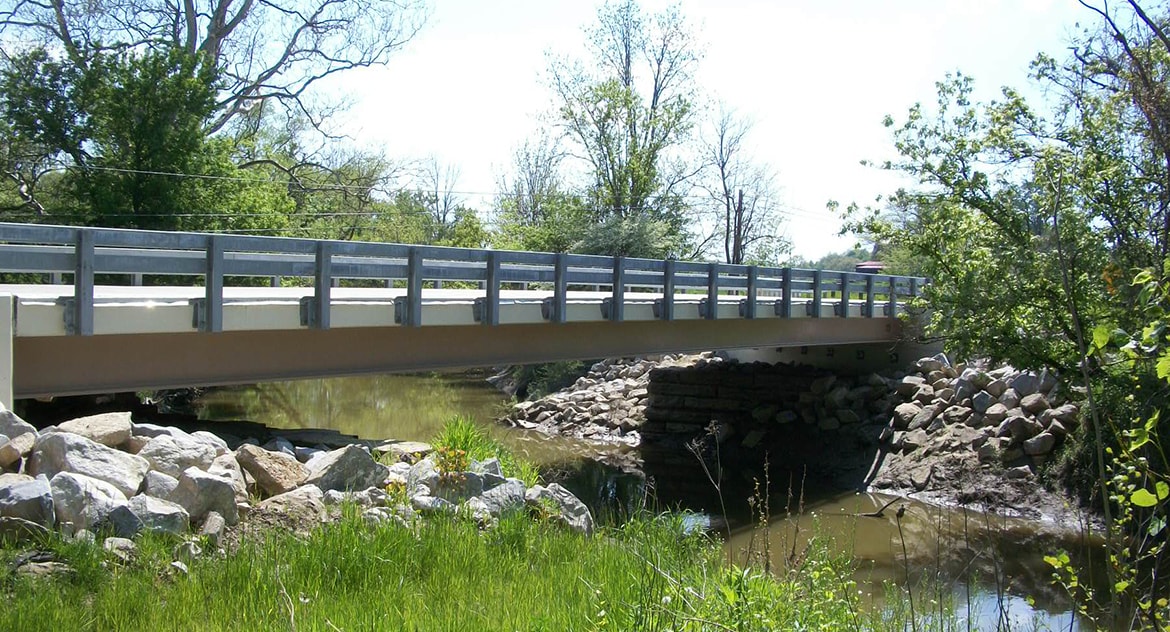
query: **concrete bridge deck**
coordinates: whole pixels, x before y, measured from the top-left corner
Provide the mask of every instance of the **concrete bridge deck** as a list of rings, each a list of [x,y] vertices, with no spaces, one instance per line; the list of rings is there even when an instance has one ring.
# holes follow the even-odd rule
[[[41,274],[45,280],[70,275],[71,285],[38,284],[0,285],[0,398],[27,397],[252,382],[272,380],[716,349],[891,343],[899,340],[904,299],[916,295],[924,280],[904,277],[636,259],[214,235],[0,224],[0,272]],[[94,283],[103,276],[136,274],[201,276],[202,286],[111,286]],[[269,276],[302,277],[309,287],[225,287],[224,278]],[[399,287],[345,287],[373,283]],[[452,282],[479,289],[451,289]]]

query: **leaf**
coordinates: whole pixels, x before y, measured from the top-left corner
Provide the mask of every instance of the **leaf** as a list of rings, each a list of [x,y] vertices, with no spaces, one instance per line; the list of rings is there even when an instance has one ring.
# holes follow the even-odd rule
[[[1127,580],[1117,581],[1114,587],[1115,594],[1119,594],[1123,593],[1128,588],[1130,584]]]
[[[1102,349],[1110,342],[1112,335],[1108,327],[1104,325],[1099,325],[1092,331],[1092,344],[1093,348],[1098,350]]]
[[[1156,483],[1155,489],[1157,497],[1159,501],[1164,500],[1170,495],[1170,484],[1164,481],[1160,481]]]
[[[1157,497],[1146,489],[1142,488],[1137,490],[1131,494],[1130,501],[1136,506],[1145,508],[1154,507],[1158,502]]]
[[[1166,379],[1170,374],[1170,354],[1164,354],[1159,357],[1156,367],[1157,375],[1159,379]]]

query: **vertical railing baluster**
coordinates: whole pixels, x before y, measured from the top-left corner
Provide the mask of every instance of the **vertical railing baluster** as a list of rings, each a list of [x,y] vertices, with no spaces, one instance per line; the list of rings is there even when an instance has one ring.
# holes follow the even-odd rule
[[[780,312],[778,315],[783,318],[791,318],[792,312],[793,284],[791,267],[784,267],[781,272],[782,285],[781,294]]]
[[[866,291],[865,316],[870,318],[874,317],[875,297],[875,277],[872,273],[866,276]]]
[[[223,328],[223,273],[224,251],[223,243],[220,237],[213,235],[208,237],[206,249],[205,276],[204,331],[209,332],[220,332]]]
[[[747,282],[744,318],[753,319],[756,317],[757,300],[758,267],[753,265],[748,268],[747,275]]]
[[[707,308],[704,316],[706,319],[713,320],[718,318],[718,310],[719,272],[717,263],[710,263],[708,266],[708,277]]]
[[[86,229],[78,229],[75,247],[75,254],[73,319],[74,325],[74,333],[78,335],[87,336],[94,334],[94,262],[95,258],[94,237],[93,231]]]
[[[912,298],[916,297],[918,294],[918,277],[909,277],[909,297]]]
[[[568,255],[564,253],[558,253],[555,260],[554,275],[554,307],[553,312],[554,322],[561,323],[567,322],[567,287],[568,265]]]
[[[661,314],[661,319],[667,321],[672,321],[674,317],[675,300],[674,302],[675,285],[676,261],[672,259],[664,260],[663,283],[663,292]]]
[[[887,317],[893,317],[897,316],[897,281],[895,276],[888,276],[889,292],[887,302]]]
[[[407,325],[413,327],[421,327],[422,287],[423,260],[421,251],[416,246],[409,249],[408,256],[406,316],[405,320]]]
[[[315,265],[314,302],[314,326],[318,329],[326,330],[330,328],[332,276],[332,244],[327,241],[319,241],[317,245]]]
[[[614,322],[622,322],[624,319],[624,273],[625,257],[618,255],[613,257],[612,301],[609,314],[609,319]]]
[[[821,318],[822,296],[822,277],[823,275],[821,270],[815,270],[813,274],[812,318]]]
[[[486,283],[485,298],[481,320],[481,324],[492,326],[499,324],[500,291],[500,265],[499,252],[494,250],[487,253],[486,268]]]
[[[850,302],[849,298],[851,281],[850,280],[850,273],[841,273],[840,278],[841,291],[840,312],[839,317],[848,317]]]

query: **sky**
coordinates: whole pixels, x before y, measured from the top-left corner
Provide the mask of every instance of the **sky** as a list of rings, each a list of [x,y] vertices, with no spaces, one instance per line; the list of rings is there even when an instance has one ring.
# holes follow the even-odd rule
[[[754,158],[773,168],[786,218],[783,230],[794,246],[794,255],[812,259],[854,246],[856,236],[839,236],[840,217],[826,209],[827,202],[870,204],[903,184],[897,175],[860,164],[863,159],[878,163],[895,156],[889,131],[881,123],[886,114],[900,121],[915,102],[933,102],[936,82],[958,69],[976,80],[976,98],[992,99],[1005,84],[1029,92],[1028,63],[1041,51],[1063,58],[1069,39],[1085,26],[1096,26],[1094,15],[1072,0],[684,0],[678,4],[705,51],[695,79],[706,104],[722,103],[754,122],[749,142]],[[345,131],[360,144],[399,158],[433,158],[458,170],[456,189],[470,206],[486,211],[516,147],[548,123],[554,101],[545,81],[549,55],[582,57],[586,28],[594,22],[600,2],[553,0],[433,0],[426,26],[387,66],[351,73],[332,88],[346,93],[353,104]],[[642,0],[643,9],[653,12],[668,4],[657,0]]]

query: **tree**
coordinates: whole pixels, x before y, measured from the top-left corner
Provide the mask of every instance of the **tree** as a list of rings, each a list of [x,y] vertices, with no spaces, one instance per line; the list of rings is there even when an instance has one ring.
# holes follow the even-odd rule
[[[219,131],[254,106],[268,99],[311,117],[315,110],[306,99],[314,85],[324,78],[356,68],[382,65],[417,33],[426,18],[422,0],[185,0],[179,3],[168,0],[15,0],[0,12],[0,35],[15,41],[39,43],[52,52],[60,51],[68,63],[84,72],[96,58],[112,51],[159,52],[182,51],[192,58],[200,57],[217,72],[221,81],[207,131]]]
[[[556,119],[573,146],[570,154],[589,166],[587,201],[599,230],[610,234],[594,241],[593,247],[620,249],[606,254],[628,254],[648,248],[656,257],[680,253],[686,228],[682,188],[696,171],[678,160],[677,154],[689,135],[695,119],[693,73],[699,58],[693,37],[680,13],[674,7],[656,15],[646,15],[633,0],[605,4],[599,11],[597,25],[587,33],[592,65],[557,59],[548,71],[557,103]],[[645,244],[639,240],[649,237],[665,239],[662,244]]]
[[[526,142],[513,153],[513,173],[500,179],[497,207],[498,226],[494,242],[499,248],[553,252],[567,252],[579,249],[591,223],[590,215],[580,197],[567,191],[560,175],[560,165],[564,155],[554,141],[545,135]]]
[[[780,216],[775,193],[775,177],[767,168],[754,162],[747,152],[745,141],[751,129],[751,123],[726,110],[722,110],[704,146],[706,173],[704,188],[714,204],[717,228],[712,237],[721,242],[724,261],[734,264],[753,262],[773,262],[791,247],[779,235]]]

